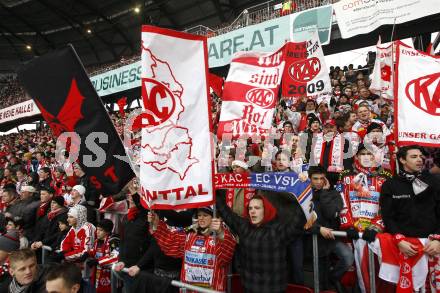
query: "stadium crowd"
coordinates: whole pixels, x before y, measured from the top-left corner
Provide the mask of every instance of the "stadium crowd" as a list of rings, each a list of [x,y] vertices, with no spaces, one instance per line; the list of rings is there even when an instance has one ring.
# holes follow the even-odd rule
[[[396,148],[393,137],[393,103],[370,92],[367,71],[349,66],[342,68],[333,66],[330,73],[333,92],[330,98],[319,103],[304,96],[294,103],[289,98],[281,98],[273,119],[273,128],[276,135],[273,143],[246,141],[244,151],[240,151],[237,141],[230,144],[218,143],[216,158],[218,172],[238,173],[257,172],[296,172],[311,179],[314,209],[318,220],[307,223],[298,204],[294,202],[287,207],[279,198],[290,200],[288,195],[243,188],[230,189],[216,192],[217,208],[222,218],[215,217],[212,207],[181,211],[159,211],[150,214],[141,204],[135,179],[120,194],[105,198],[98,194],[80,165],[66,161],[67,154],[55,155],[56,140],[50,129],[44,128],[2,136],[0,143],[0,184],[1,192],[0,215],[0,292],[45,292],[45,287],[63,286],[77,292],[111,292],[111,266],[114,264],[115,276],[126,292],[174,292],[169,280],[174,279],[221,291],[226,290],[226,277],[231,264],[233,272],[239,274],[246,292],[284,293],[288,284],[305,285],[304,266],[312,252],[309,232],[319,235],[320,288],[345,292],[349,287],[363,290],[368,285],[359,269],[357,275],[352,271],[362,265],[354,255],[367,242],[374,242],[384,231],[392,234],[400,252],[409,258],[426,253],[433,263],[440,252],[440,188],[439,184],[440,158],[438,149],[426,149],[416,146]],[[218,125],[222,100],[213,94],[212,112],[213,126]],[[125,121],[118,112],[110,115],[121,137]],[[335,238],[332,233],[335,229],[347,231],[347,238]],[[425,246],[419,247],[412,242],[416,238],[427,238]],[[260,157],[259,163],[251,164],[251,157]],[[337,154],[351,152],[353,156],[344,157]],[[42,253],[43,248],[49,248],[49,253]],[[268,157],[270,164],[261,164]]]

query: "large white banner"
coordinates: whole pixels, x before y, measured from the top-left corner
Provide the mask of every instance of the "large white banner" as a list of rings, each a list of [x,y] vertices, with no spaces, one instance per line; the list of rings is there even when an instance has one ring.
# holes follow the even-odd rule
[[[342,38],[349,38],[356,35],[368,33],[383,25],[387,24],[391,25],[395,23],[399,24],[434,14],[440,13],[440,4],[438,0],[350,0],[342,0],[333,4],[339,28],[341,32]]]
[[[416,144],[424,146],[440,147],[440,58],[433,57],[425,53],[406,46],[400,42],[397,48],[397,66],[396,73],[397,81],[395,102],[396,104],[396,123],[395,131],[399,147],[403,145]]]
[[[142,71],[141,75],[142,85],[142,98],[146,113],[142,119],[145,126],[142,130],[141,171],[140,176],[142,200],[149,208],[162,209],[189,208],[212,204],[213,200],[213,160],[211,152],[211,141],[210,132],[211,127],[209,96],[207,84],[207,53],[206,38],[150,26],[142,26]]]
[[[24,102],[2,109],[0,109],[0,124],[11,121],[19,119],[26,117],[30,117],[41,113],[37,106],[33,100],[29,100]]]

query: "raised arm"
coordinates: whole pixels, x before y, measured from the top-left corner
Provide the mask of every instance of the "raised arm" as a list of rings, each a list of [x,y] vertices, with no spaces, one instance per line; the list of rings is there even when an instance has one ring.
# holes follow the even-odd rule
[[[226,200],[226,191],[224,190],[217,190],[216,193],[216,205],[217,209],[220,213],[223,220],[231,229],[235,233],[239,234],[242,232],[242,228],[248,225],[248,221],[234,213],[228,205],[227,207]]]

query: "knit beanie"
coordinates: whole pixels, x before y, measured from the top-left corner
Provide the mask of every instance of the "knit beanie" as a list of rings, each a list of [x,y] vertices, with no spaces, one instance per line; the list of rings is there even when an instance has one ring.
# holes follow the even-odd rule
[[[60,222],[66,225],[68,225],[67,218],[68,217],[67,213],[61,213],[57,218],[58,222]]]
[[[370,133],[372,131],[376,129],[379,129],[382,133],[383,131],[383,129],[381,125],[377,123],[373,122],[369,124],[366,130],[366,133]]]
[[[85,194],[86,190],[84,186],[80,185],[75,185],[72,189],[72,190],[76,190],[82,197]]]
[[[206,207],[201,207],[197,208],[196,212],[197,211],[201,211],[206,213],[212,216],[213,216],[213,208],[210,206],[204,206]]]
[[[309,114],[307,118],[308,120],[308,127],[310,127],[313,122],[319,122],[321,125],[321,122],[317,116],[313,114]]]
[[[56,196],[52,198],[52,201],[56,202],[60,207],[64,207],[64,203],[65,203],[63,196]]]
[[[103,219],[97,224],[97,228],[98,227],[102,228],[105,232],[110,233],[114,230],[113,229],[114,225],[112,221],[108,219]]]
[[[248,169],[248,166],[246,162],[239,160],[235,160],[232,162],[232,166],[237,166],[242,168],[246,170]]]

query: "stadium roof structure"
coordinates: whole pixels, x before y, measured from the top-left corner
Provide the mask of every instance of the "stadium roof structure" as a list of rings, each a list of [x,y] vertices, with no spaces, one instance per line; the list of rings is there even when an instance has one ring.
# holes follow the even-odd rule
[[[101,64],[120,60],[121,56],[128,56],[138,53],[140,49],[140,24],[150,24],[178,30],[184,30],[199,25],[214,27],[226,22],[235,19],[244,8],[268,1],[242,0],[150,0],[144,1],[122,0],[0,0],[0,72],[13,72],[20,63],[59,47],[71,42],[86,66]]]

